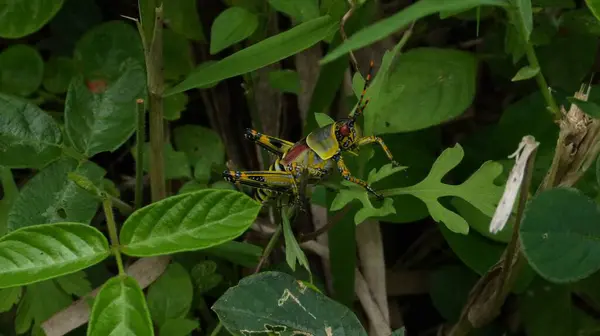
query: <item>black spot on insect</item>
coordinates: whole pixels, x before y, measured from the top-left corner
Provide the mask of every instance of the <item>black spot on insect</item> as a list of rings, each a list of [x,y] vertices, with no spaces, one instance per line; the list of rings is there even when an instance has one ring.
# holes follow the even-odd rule
[[[250,176],[249,179],[260,182],[265,182],[265,178],[261,176]]]
[[[278,148],[282,148],[283,144],[279,141],[274,139],[271,139],[271,141],[272,145]]]

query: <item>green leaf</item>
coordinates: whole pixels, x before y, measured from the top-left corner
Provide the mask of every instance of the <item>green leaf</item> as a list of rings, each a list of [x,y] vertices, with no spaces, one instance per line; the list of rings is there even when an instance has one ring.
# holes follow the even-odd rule
[[[283,230],[286,248],[285,247],[286,257],[286,262],[294,272],[296,269],[296,262],[298,262],[301,266],[305,267],[308,272],[310,272],[310,267],[308,261],[304,252],[300,247],[293,233],[289,220],[288,216],[282,215],[283,225]]]
[[[182,82],[165,92],[166,96],[199,87],[253,71],[281,60],[309,48],[329,35],[337,26],[337,22],[332,22],[329,16],[323,16],[294,27],[289,30],[266,39],[231,55],[220,61],[205,67],[198,68],[193,72]]]
[[[53,278],[78,271],[100,262],[110,254],[108,242],[101,232],[94,228],[85,224],[67,222],[63,223],[46,224],[27,227],[11,232],[0,239],[0,250],[2,254],[0,261],[0,288],[25,285]]]
[[[467,107],[471,104],[475,94],[476,60],[470,53],[456,50],[429,48],[418,48],[396,56],[396,51],[392,52],[389,67],[386,71],[382,68],[377,75],[372,87],[367,94],[371,97],[371,101],[365,112],[365,133],[381,134],[404,132],[422,129],[445,122],[463,113]],[[411,111],[419,111],[418,115]],[[403,107],[399,112],[398,106]]]
[[[136,100],[140,98],[145,99],[146,93],[146,81],[143,51],[139,36],[135,29],[124,22],[106,22],[87,32],[77,45],[74,58],[77,66],[82,72],[72,81],[67,94],[65,105],[65,127],[70,139],[76,148],[89,157],[104,151],[113,151],[119,147],[133,134],[136,124]]]
[[[0,91],[11,94],[23,96],[28,96],[37,90],[42,82],[44,68],[44,64],[41,56],[36,49],[28,45],[18,44],[6,48],[0,55]]]
[[[165,177],[167,179],[188,178],[192,178],[191,170],[184,152],[175,151],[170,143],[165,142],[164,147]],[[144,153],[144,158],[143,167],[145,172],[150,172],[150,162],[149,158],[151,152],[150,143],[146,142],[143,147]],[[137,160],[136,150],[135,145],[131,150],[132,156]]]
[[[0,139],[0,161],[4,167],[15,168],[41,167],[61,156],[62,135],[59,127],[52,117],[45,113],[35,105],[19,98],[6,95],[0,93]]]
[[[186,154],[190,165],[194,165],[199,162],[201,162],[210,168],[213,164],[223,164],[225,161],[225,147],[218,133],[211,129],[196,125],[183,125],[174,129],[174,143],[176,148]]]
[[[49,280],[29,285],[26,289],[17,309],[15,321],[15,330],[17,334],[22,334],[28,331],[31,327],[33,322],[32,335],[45,335],[41,332],[41,324],[59,311],[69,306],[72,302],[72,297],[60,289],[54,280]]]
[[[13,306],[19,303],[22,295],[23,289],[22,287],[12,287],[0,289],[0,312],[6,312],[12,309]]]
[[[234,44],[244,40],[253,34],[258,27],[259,23],[257,16],[251,12],[241,7],[230,7],[219,14],[215,19],[212,25],[211,31],[210,54],[214,55]]]
[[[72,222],[89,223],[98,209],[99,201],[86,191],[80,188],[68,178],[68,172],[75,172],[86,177],[96,185],[100,184],[105,171],[89,160],[79,166],[74,159],[64,158],[51,164],[42,170],[26,183],[22,189],[9,214],[8,221],[9,230],[14,230],[19,228],[38,224],[62,222]]]
[[[10,169],[5,167],[0,166],[0,185],[4,194],[0,200],[0,237],[4,235],[8,230],[8,215],[11,208],[18,197],[19,193],[19,190],[16,184],[12,173]]]
[[[64,57],[53,57],[49,59],[44,68],[45,72],[44,71],[43,85],[46,90],[52,93],[59,94],[67,92],[70,82],[74,75],[75,71],[74,65],[71,59]]]
[[[285,0],[268,0],[269,4],[276,10],[289,16],[301,22],[309,21],[316,18],[320,16],[319,1],[317,0],[297,0],[293,1]]]
[[[468,222],[469,226],[485,237],[494,241],[502,243],[507,243],[511,240],[514,223],[514,217],[511,216],[504,228],[496,234],[490,233],[489,229],[490,225],[491,217],[484,214],[476,208],[469,204],[468,202],[461,198],[453,197],[450,203],[464,219]]]
[[[439,198],[447,196],[457,196],[465,200],[489,217],[493,216],[497,204],[503,192],[503,188],[495,185],[494,181],[502,171],[502,166],[498,163],[491,161],[486,162],[461,185],[451,185],[440,182],[442,178],[462,161],[464,154],[462,147],[457,143],[454,147],[444,150],[433,165],[427,177],[415,185],[407,187],[390,189],[380,192],[385,196],[390,196],[402,194],[410,194],[420,199],[426,204],[432,218],[437,222],[443,222],[451,231],[465,234],[469,232],[469,227],[464,218],[446,208],[439,202]]]
[[[191,72],[194,67],[193,55],[190,43],[184,36],[169,29],[164,29],[163,34],[163,47],[164,69],[164,79],[168,81],[173,80],[179,80],[190,72]]]
[[[198,183],[198,182],[194,180],[190,180],[190,181],[185,182],[178,191],[177,194],[179,195],[196,191],[208,188],[209,187],[205,184]]]
[[[126,275],[113,277],[104,284],[95,299],[91,313],[87,333],[88,336],[102,336],[111,334],[118,335],[143,335],[154,336],[154,331],[146,302],[141,288],[135,279]]]
[[[523,32],[525,35],[525,42],[528,42],[533,28],[533,22],[532,7],[531,0],[515,0],[514,3],[516,6],[516,11],[519,18],[519,22],[522,26]]]
[[[600,106],[594,102],[581,100],[574,97],[568,97],[567,100],[578,107],[591,118],[600,119]]]
[[[254,221],[260,209],[260,204],[241,192],[229,190],[208,189],[186,194],[174,196],[147,206],[133,213],[124,223],[120,235],[123,253],[133,256],[153,256],[178,252],[205,249],[234,239],[242,234]]]
[[[572,320],[573,309],[571,301],[571,293],[567,287],[549,283],[539,278],[532,285],[525,295],[519,296],[518,302],[519,306],[518,312],[524,327],[526,334],[532,336],[546,336],[544,335],[568,336],[573,335],[574,330]],[[550,321],[556,321],[559,323],[547,323]]]
[[[213,288],[217,286],[224,278],[218,273],[216,273],[217,265],[214,261],[210,260],[204,260],[194,266],[191,271],[191,276],[195,285],[200,293],[205,293],[209,291]]]
[[[31,34],[37,31],[54,17],[63,4],[64,0],[7,0],[0,3],[0,37],[14,39],[23,37]]]
[[[561,26],[574,33],[581,34],[589,34],[597,36],[600,36],[600,22],[590,11],[590,10],[584,7],[579,9],[571,10],[564,13],[563,14],[560,19],[561,21]]]
[[[550,281],[559,283],[570,282],[585,278],[600,269],[600,230],[597,225],[600,220],[600,210],[595,202],[579,192],[575,189],[567,188],[556,188],[544,191],[531,200],[525,211],[523,221],[520,228],[520,235],[524,254],[535,271]]]
[[[66,293],[82,297],[86,295],[92,291],[92,287],[91,283],[87,279],[87,274],[83,271],[80,271],[73,273],[62,276],[55,279],[57,283]]]
[[[391,336],[405,336],[405,327],[403,327],[401,328],[396,330],[392,332]]]
[[[597,20],[598,19],[600,22],[600,1],[596,0],[585,0],[586,3],[591,12],[593,13]]]
[[[162,2],[164,11],[165,20],[167,24],[173,31],[182,35],[191,40],[200,41],[204,41],[205,38],[197,7],[197,1],[193,0],[170,0]]]
[[[395,214],[396,210],[393,205],[394,201],[390,198],[385,198],[382,205],[379,207],[374,207],[369,198],[370,196],[363,188],[353,183],[346,181],[342,181],[342,184],[348,186],[350,189],[343,189],[339,191],[333,200],[330,209],[332,211],[338,211],[355,199],[359,200],[362,204],[362,207],[355,213],[354,220],[355,225],[358,225],[363,222],[368,218],[384,217],[391,214]]]
[[[192,320],[184,318],[179,318],[177,319],[170,319],[166,321],[162,324],[160,328],[159,335],[180,336],[186,336],[191,334],[192,332],[200,327],[200,324],[198,320]]]
[[[329,124],[331,124],[335,122],[330,116],[324,113],[317,113],[319,112],[315,113],[315,118],[319,127],[323,127]]]
[[[464,9],[469,9],[476,6],[485,5],[501,6],[504,7],[508,5],[508,2],[503,0],[464,0],[460,1],[436,0],[420,0],[401,11],[391,16],[381,20],[357,32],[351,36],[343,43],[325,56],[320,63],[322,64],[330,62],[346,54],[351,51],[361,48],[376,42],[406,27],[413,21],[435,13],[450,11],[458,11]]]
[[[248,332],[276,332],[297,333],[319,335],[323,334],[358,335],[367,335],[354,313],[346,307],[311,289],[288,274],[277,272],[262,272],[242,279],[237,286],[231,287],[222,295],[212,307],[227,330],[234,334],[241,334],[241,330]]]
[[[203,253],[222,258],[231,262],[248,268],[256,266],[263,253],[263,249],[261,247],[252,244],[234,241],[230,241],[223,244],[217,245],[203,251]]]
[[[432,303],[439,313],[449,322],[456,323],[460,319],[461,312],[469,297],[469,293],[478,280],[478,276],[467,268],[461,265],[445,265],[432,272],[429,283],[430,287],[429,295]],[[454,284],[451,286],[447,285],[450,283]]]
[[[152,284],[148,290],[147,299],[149,311],[153,322],[162,327],[165,322],[170,319],[184,318],[190,310],[193,297],[193,288],[189,273],[179,263],[174,263],[169,265],[164,273]]]
[[[140,22],[143,31],[144,39],[149,44],[152,39],[155,23],[155,12],[157,5],[156,0],[138,0],[138,5]],[[164,6],[163,11],[164,13]]]
[[[172,95],[164,98],[163,102],[164,106],[164,119],[171,121],[178,120],[181,116],[181,112],[185,110],[188,102],[188,96],[184,93],[177,93],[179,94]]]
[[[269,72],[268,76],[269,84],[274,88],[284,93],[300,94],[300,81],[297,71],[289,70],[277,70]]]
[[[529,79],[535,77],[540,71],[539,67],[533,67],[529,65],[527,65],[519,69],[519,70],[511,80],[512,82],[519,81]]]

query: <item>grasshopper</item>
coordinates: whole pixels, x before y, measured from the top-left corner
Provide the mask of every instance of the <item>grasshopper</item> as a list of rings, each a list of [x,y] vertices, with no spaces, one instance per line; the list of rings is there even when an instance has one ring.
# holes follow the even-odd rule
[[[355,154],[359,147],[364,145],[378,143],[394,166],[400,165],[393,158],[392,153],[380,137],[372,136],[363,137],[356,120],[364,111],[370,99],[364,99],[366,91],[370,82],[374,64],[371,60],[368,73],[356,111],[353,115],[322,127],[315,130],[302,139],[295,143],[260,133],[252,129],[246,129],[245,138],[253,141],[264,149],[275,154],[276,158],[267,171],[224,171],[223,176],[226,181],[236,184],[241,184],[256,188],[254,193],[253,198],[263,204],[281,194],[292,195],[295,201],[300,201],[300,191],[298,187],[299,180],[302,174],[306,174],[308,178],[307,183],[314,184],[325,178],[336,166],[344,179],[361,186],[381,200],[384,197],[377,193],[367,182],[352,176],[342,157],[342,152],[350,152]]]

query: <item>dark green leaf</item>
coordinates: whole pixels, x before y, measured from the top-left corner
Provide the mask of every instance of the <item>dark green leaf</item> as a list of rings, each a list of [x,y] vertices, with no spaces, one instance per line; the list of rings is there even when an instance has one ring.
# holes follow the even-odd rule
[[[38,46],[43,49],[48,49],[54,55],[59,56],[72,57],[72,52],[77,41],[89,30],[95,26],[101,24],[103,19],[102,14],[102,10],[96,0],[65,0],[64,4],[57,14],[48,24],[51,33],[49,38],[41,42]]]
[[[78,271],[100,262],[110,254],[108,242],[101,232],[94,228],[85,224],[75,223],[55,223],[27,227],[11,232],[0,239],[0,249],[2,256],[0,260],[0,288],[29,284],[53,278]]]
[[[463,308],[466,303],[472,288],[478,280],[478,276],[473,272],[464,266],[460,265],[447,265],[435,270],[431,275],[429,283],[430,289],[429,293],[432,303],[441,315],[449,322],[458,322]],[[449,286],[449,282],[454,285]]]
[[[460,1],[454,0],[450,1],[446,0],[420,0],[401,11],[391,16],[381,20],[359,31],[351,36],[337,48],[330,52],[321,60],[321,64],[330,62],[349,52],[366,46],[378,41],[407,26],[413,21],[435,13],[450,11],[457,11],[463,9],[467,9],[481,5],[507,6],[509,2],[502,0],[464,0]]]
[[[35,105],[24,100],[11,96],[0,94],[0,140],[0,161],[5,167],[16,168],[41,167],[60,156],[61,150],[62,137],[60,129],[53,119]]]
[[[10,310],[15,305],[20,301],[22,295],[23,289],[22,287],[12,287],[0,289],[0,312],[6,312]]]
[[[197,1],[193,0],[170,0],[162,2],[164,10],[165,21],[170,28],[175,32],[185,36],[189,39],[197,41],[203,41],[205,38],[197,7]]]
[[[89,223],[98,209],[99,200],[80,188],[68,178],[68,173],[73,172],[86,177],[97,185],[99,185],[104,174],[104,170],[92,162],[88,161],[79,166],[74,159],[65,158],[51,164],[42,170],[26,183],[22,189],[9,214],[8,224],[9,230],[14,230],[22,227],[39,224],[61,222],[74,222]]]
[[[230,7],[218,15],[213,22],[211,30],[210,53],[213,55],[236,43],[242,41],[252,35],[257,28],[259,23],[257,16],[251,12],[241,7]]]
[[[193,267],[190,274],[195,285],[200,293],[205,293],[209,291],[213,288],[217,286],[223,279],[222,275],[216,272],[217,268],[217,264],[211,260],[204,260]]]
[[[355,278],[357,263],[357,247],[355,243],[356,237],[356,225],[354,219],[356,211],[355,208],[351,208],[327,233],[327,242],[329,249],[330,264],[332,277],[333,299],[349,308],[353,307],[356,298],[355,289]],[[331,203],[334,196],[334,192],[328,190],[326,194],[326,202]],[[330,204],[325,204],[326,206],[330,206]]]
[[[594,102],[581,100],[573,97],[568,97],[567,100],[578,107],[591,118],[600,119],[600,106]]]
[[[124,253],[133,256],[151,256],[203,249],[211,247],[232,240],[242,234],[254,221],[261,205],[239,191],[209,189],[171,197],[143,208],[135,212],[125,221],[121,230],[120,237]]]
[[[532,0],[531,2],[533,7],[554,8],[563,9],[574,8],[576,7],[575,2],[572,0]]]
[[[529,41],[529,38],[533,29],[533,24],[532,7],[531,0],[515,0],[514,2],[516,6],[516,10],[519,17],[518,21],[524,31],[522,32],[526,35],[524,37],[526,42]]]
[[[256,245],[234,241],[230,241],[223,244],[214,246],[202,251],[206,254],[225,259],[231,262],[248,268],[256,266],[259,260],[262,255],[263,249]]]
[[[184,93],[177,93],[179,94],[172,95],[164,98],[164,119],[171,121],[178,120],[181,116],[181,112],[184,111],[188,102],[188,96]]]
[[[0,200],[0,237],[4,235],[8,230],[8,218],[9,212],[14,203],[18,197],[19,193],[19,190],[13,177],[13,175],[10,169],[5,167],[0,166],[0,183],[3,193],[2,197]]]
[[[179,151],[175,151],[170,143],[166,142],[164,145],[164,151],[163,151],[165,166],[165,178],[169,179],[186,178],[191,178],[191,170],[184,153]],[[145,172],[150,172],[150,161],[149,159],[151,150],[150,147],[150,143],[144,143],[144,158],[143,167]],[[131,150],[133,156],[136,158],[136,150],[134,146]]]
[[[283,230],[285,242],[286,261],[290,268],[295,272],[297,262],[304,267],[310,272],[310,267],[308,261],[304,252],[300,247],[292,231],[291,226],[289,220],[284,214],[282,218],[283,222]]]
[[[31,327],[33,322],[32,335],[44,335],[40,327],[43,322],[59,311],[69,306],[72,302],[72,297],[60,289],[60,288],[54,280],[50,280],[28,285],[26,289],[17,309],[15,321],[15,330],[18,334],[22,334],[28,331]]]
[[[138,0],[138,4],[140,23],[142,26],[145,41],[149,45],[151,42],[154,30],[155,22],[155,13],[157,5],[156,0]]]
[[[191,166],[201,162],[206,166],[210,168],[214,164],[222,164],[225,160],[225,147],[219,135],[211,129],[196,125],[185,125],[177,127],[174,131],[174,143],[176,148],[187,155],[188,161]]]
[[[78,43],[75,52],[75,62],[82,73],[74,78],[70,85],[65,104],[65,124],[67,133],[77,149],[89,156],[105,151],[113,151],[126,141],[133,133],[136,125],[136,100],[140,98],[144,99],[146,94],[146,80],[143,51],[139,36],[135,29],[123,22],[107,22],[89,31]]]
[[[287,93],[300,94],[300,80],[297,72],[292,70],[277,70],[269,73],[269,83],[273,88],[277,89],[282,92]]]
[[[326,37],[337,27],[337,23],[331,21],[330,17],[323,16],[294,27],[287,31],[268,38],[206,67],[198,68],[187,77],[184,81],[167,91],[164,95],[169,95],[200,87],[232,77],[250,72],[281,60],[297,53],[314,45]]]
[[[507,243],[511,240],[514,223],[514,218],[511,217],[504,228],[495,234],[489,232],[491,217],[484,214],[479,210],[468,203],[468,202],[461,198],[453,197],[450,203],[457,211],[468,223],[471,228],[475,229],[478,233],[491,240],[502,243]]]
[[[365,132],[371,132],[375,134],[382,134],[412,131],[422,129],[445,122],[463,113],[471,103],[475,95],[476,61],[472,54],[460,51],[447,49],[420,48],[411,50],[394,58],[386,72],[379,72],[371,90],[366,94],[371,97],[371,101],[365,113]],[[416,115],[413,111],[420,111]],[[398,110],[399,105],[402,109]]]
[[[564,13],[561,17],[561,26],[574,33],[581,34],[589,34],[593,35],[598,36],[600,35],[600,21],[586,8],[581,8],[579,9],[571,10]]]
[[[176,319],[170,319],[166,321],[161,325],[159,335],[180,336],[186,336],[191,334],[194,330],[199,328],[200,324],[198,320],[192,320],[184,318],[180,318]]]
[[[296,20],[301,22],[305,22],[316,18],[320,15],[319,4],[319,0],[296,0],[292,1],[286,0],[268,0],[269,4],[276,10],[283,13],[288,15]]]
[[[193,289],[191,280],[189,275],[185,268],[176,262],[168,266],[166,270],[150,287],[148,291],[147,298],[148,306],[153,322],[162,327],[167,320],[172,319],[184,318],[188,313],[191,307],[193,296]]]
[[[184,76],[191,72],[194,66],[192,50],[189,42],[183,35],[176,33],[169,29],[165,29],[163,32],[163,47],[164,69],[164,77],[166,81],[174,80],[178,81]]]
[[[73,273],[62,276],[55,279],[57,283],[66,293],[82,297],[86,295],[92,291],[92,287],[91,283],[87,279],[87,274],[83,271],[80,271]]]
[[[44,68],[45,69],[43,83],[44,88],[48,91],[56,94],[65,93],[68,89],[71,80],[75,72],[73,62],[71,59],[63,57],[52,57],[46,64]]]
[[[189,180],[191,181],[188,181],[184,184],[182,186],[178,191],[177,193],[178,195],[192,192],[208,188],[209,187],[205,184],[198,183],[198,182],[194,180]]]
[[[118,335],[144,335],[153,336],[154,332],[150,316],[142,290],[135,279],[126,275],[114,277],[107,281],[103,286],[95,299],[91,313],[87,333],[88,336],[102,336],[111,334]]]
[[[519,314],[528,336],[544,336],[548,335],[559,336],[569,336],[573,335],[572,314],[571,294],[567,287],[549,283],[543,280],[538,278],[532,284],[526,295],[519,296]],[[555,321],[558,323],[549,323],[549,321]]]
[[[513,82],[518,81],[529,79],[535,77],[540,71],[541,70],[537,67],[533,67],[528,65],[523,67],[515,74],[515,75],[512,79]]]
[[[0,54],[0,91],[11,94],[23,96],[28,96],[37,90],[42,82],[44,70],[44,63],[38,51],[29,45],[18,44],[9,47]]]
[[[0,37],[7,38],[20,38],[33,33],[37,31],[49,21],[56,14],[63,4],[63,0],[5,0],[0,5]]]
[[[313,290],[289,275],[278,272],[264,272],[241,279],[237,286],[229,288],[212,307],[227,330],[234,334],[240,334],[242,329],[248,332],[264,332],[309,333],[315,335],[337,334],[346,335],[367,335],[354,313],[346,307]]]
[[[523,221],[520,228],[520,236],[524,253],[533,268],[543,277],[551,281],[560,283],[575,281],[586,277],[600,269],[600,229],[597,225],[600,221],[600,210],[595,202],[575,189],[565,188],[557,188],[544,191],[530,201],[525,211]]]
[[[587,0],[585,1],[588,7],[597,19],[600,20],[600,1],[596,0]]]

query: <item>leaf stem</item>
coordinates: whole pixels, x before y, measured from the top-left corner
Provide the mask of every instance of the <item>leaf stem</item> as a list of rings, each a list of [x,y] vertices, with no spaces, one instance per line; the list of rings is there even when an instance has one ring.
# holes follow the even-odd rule
[[[218,335],[221,329],[222,329],[222,324],[220,320],[219,322],[215,328],[213,330],[210,335],[213,336],[214,336]]]
[[[116,257],[119,275],[124,275],[125,274],[122,258],[120,251],[120,247],[118,237],[116,224],[112,208],[112,202],[111,197],[105,194],[102,201],[104,213],[105,213],[109,235],[111,242],[111,249],[115,256]]]
[[[69,146],[64,145],[60,145],[61,151],[62,149],[63,154],[76,160],[79,162],[83,162],[87,160],[88,159],[85,155],[76,150],[76,149]]]
[[[136,146],[136,174],[135,197],[134,205],[135,209],[141,208],[143,200],[143,178],[144,174],[143,167],[143,151],[145,140],[145,108],[143,99],[138,99],[136,103],[137,121]]]
[[[270,255],[275,246],[276,243],[281,235],[283,228],[282,222],[281,224],[280,222],[275,231],[271,237],[269,241],[257,266],[255,269],[254,273],[258,273],[266,260]]]

